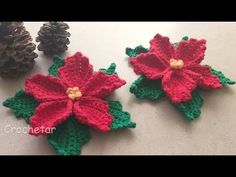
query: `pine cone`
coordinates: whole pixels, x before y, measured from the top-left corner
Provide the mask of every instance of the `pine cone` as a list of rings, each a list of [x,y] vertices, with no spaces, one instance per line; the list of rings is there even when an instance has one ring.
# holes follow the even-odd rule
[[[7,77],[17,77],[22,74],[25,73],[33,68],[35,62],[34,60],[38,55],[33,51],[36,49],[36,45],[32,43],[32,39],[29,33],[25,28],[23,22],[0,22],[0,76]]]
[[[42,51],[46,54],[44,55],[49,55],[60,54],[66,51],[68,48],[67,46],[70,42],[68,37],[70,37],[70,33],[66,31],[69,27],[66,23],[60,22],[50,22],[43,24],[43,25],[38,33],[38,37],[36,38],[36,42],[40,42],[40,43],[37,48],[38,48],[39,51]]]

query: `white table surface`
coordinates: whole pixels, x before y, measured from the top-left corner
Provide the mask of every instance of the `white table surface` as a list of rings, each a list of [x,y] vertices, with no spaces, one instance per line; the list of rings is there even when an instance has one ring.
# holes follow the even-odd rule
[[[134,47],[141,44],[146,47],[149,47],[149,40],[153,38],[157,32],[165,36],[169,36],[172,42],[178,41],[185,35],[199,39],[203,38],[207,40],[207,49],[204,63],[212,66],[216,69],[220,70],[231,79],[236,80],[236,23],[193,23],[188,22],[180,23],[163,22],[159,23],[149,22],[81,22],[67,22],[70,27],[69,32],[71,33],[69,49],[64,56],[69,56],[80,50],[87,58],[88,56],[96,71],[100,68],[109,66],[111,62],[116,62],[118,75],[127,81],[126,85],[115,91],[113,98],[120,101],[123,105],[124,109],[130,112],[132,116],[132,120],[137,123],[136,129],[128,129],[105,134],[92,131],[92,138],[89,143],[83,146],[82,155],[124,155],[155,154],[236,154],[236,86],[230,86],[218,91],[200,93],[206,101],[202,107],[202,114],[198,119],[192,122],[186,121],[182,114],[171,105],[167,99],[162,99],[157,102],[143,101],[136,99],[134,95],[129,92],[129,88],[132,82],[138,78],[128,63],[125,51],[126,47]],[[48,67],[52,64],[52,60],[46,57],[40,52],[36,50],[39,56],[36,60],[35,68],[25,76],[20,78],[9,80],[0,78],[0,154],[34,155],[45,155],[56,154],[44,136],[37,137],[22,133],[8,133],[4,132],[4,128],[9,125],[13,127],[26,127],[24,120],[17,120],[12,112],[8,109],[2,106],[2,102],[7,98],[13,96],[17,90],[24,88],[24,78],[39,72],[47,74]],[[35,40],[38,31],[43,22],[25,22],[25,26]]]

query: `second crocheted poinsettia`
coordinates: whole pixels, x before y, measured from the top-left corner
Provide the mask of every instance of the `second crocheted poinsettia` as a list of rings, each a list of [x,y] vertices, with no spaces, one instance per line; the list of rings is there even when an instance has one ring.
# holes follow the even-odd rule
[[[29,133],[33,135],[49,135],[48,138],[49,142],[56,150],[59,154],[66,155],[80,154],[80,150],[82,145],[88,142],[90,138],[89,127],[102,132],[106,132],[126,127],[133,128],[137,125],[134,122],[130,121],[130,114],[127,112],[123,112],[121,104],[117,101],[108,100],[106,97],[112,93],[116,89],[127,83],[125,81],[119,78],[115,71],[116,66],[114,63],[107,69],[102,69],[97,72],[93,72],[93,67],[89,62],[88,58],[77,52],[74,56],[68,57],[65,61],[56,56],[54,59],[54,63],[49,69],[50,75],[37,74],[25,80],[25,91],[21,90],[12,98],[7,99],[4,103],[4,106],[9,107],[14,111],[17,117],[24,117],[30,125]],[[48,131],[54,129],[54,131]]]
[[[213,69],[209,66],[199,64],[204,58],[206,47],[206,40],[187,39],[189,37],[184,37],[180,42],[171,44],[168,37],[164,37],[158,34],[150,41],[150,47],[149,49],[139,46],[134,49],[128,48],[126,49],[126,53],[130,58],[130,63],[133,65],[135,73],[141,75],[141,77],[131,85],[130,91],[136,95],[136,97],[143,99],[144,98],[155,100],[165,95],[166,95],[175,106],[182,111],[189,120],[192,120],[200,115],[200,108],[203,104],[203,100],[197,91],[199,88],[208,89],[221,89],[223,84],[234,84],[235,82],[228,79],[220,72]]]

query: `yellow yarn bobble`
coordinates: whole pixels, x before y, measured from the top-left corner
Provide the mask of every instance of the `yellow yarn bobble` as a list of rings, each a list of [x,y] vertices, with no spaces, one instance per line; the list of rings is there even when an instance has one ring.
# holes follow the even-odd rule
[[[66,93],[70,99],[74,100],[79,98],[83,95],[82,94],[79,89],[78,87],[74,87],[72,88],[68,88],[66,92]]]
[[[183,60],[171,59],[170,62],[170,68],[175,69],[182,69],[184,65],[184,64]]]

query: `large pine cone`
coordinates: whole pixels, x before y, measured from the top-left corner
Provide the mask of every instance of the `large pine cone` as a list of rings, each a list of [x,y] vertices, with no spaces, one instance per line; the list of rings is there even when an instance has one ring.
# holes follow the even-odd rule
[[[0,22],[0,76],[7,77],[17,77],[22,74],[25,73],[33,68],[35,62],[34,60],[38,55],[33,51],[36,49],[36,45],[32,43],[32,39],[29,33],[25,28],[23,23],[21,22]]]
[[[38,33],[38,37],[36,38],[36,42],[40,42],[40,43],[37,48],[38,48],[39,51],[42,51],[47,55],[61,54],[67,50],[68,48],[67,46],[70,42],[68,37],[70,37],[70,33],[66,31],[69,27],[66,23],[60,22],[50,22],[43,24],[43,25]]]

